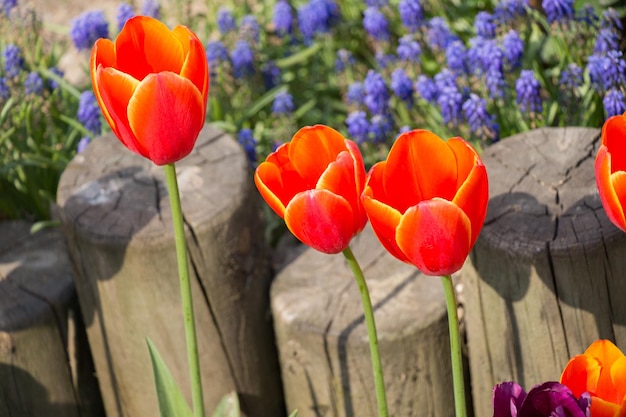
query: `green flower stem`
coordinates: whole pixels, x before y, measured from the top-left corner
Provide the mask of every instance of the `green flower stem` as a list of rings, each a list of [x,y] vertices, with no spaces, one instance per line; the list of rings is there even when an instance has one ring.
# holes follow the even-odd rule
[[[368,289],[362,270],[351,249],[348,247],[342,252],[347,261],[354,275],[357,282],[361,297],[369,341],[371,358],[374,376],[377,402],[378,404],[378,413],[379,417],[388,417],[388,411],[384,380],[378,342],[377,334],[373,310]]]
[[[453,377],[453,383],[456,417],[466,417],[467,413],[466,407],[462,352],[460,339],[461,339],[457,309],[457,305],[454,286],[450,275],[446,275],[441,277],[445,295],[448,317],[448,324],[450,340],[451,358]]]
[[[188,265],[187,252],[179,190],[177,181],[175,165],[172,163],[164,166],[168,190],[169,191],[174,231],[181,293],[188,360],[191,381],[193,412],[193,417],[204,417],[204,404],[195,325]]]

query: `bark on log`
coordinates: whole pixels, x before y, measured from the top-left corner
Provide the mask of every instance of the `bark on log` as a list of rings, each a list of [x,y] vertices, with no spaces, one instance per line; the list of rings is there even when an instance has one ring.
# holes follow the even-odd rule
[[[327,255],[307,248],[277,275],[272,286],[271,299],[288,411],[297,409],[299,417],[341,416],[364,417],[378,416],[369,346],[360,296],[354,277],[342,255]],[[454,416],[449,342],[444,294],[439,279],[422,275],[413,267],[402,263],[389,255],[368,226],[352,243],[353,250],[364,271],[374,307],[390,414],[396,417],[417,416]]]
[[[58,201],[73,260],[77,268],[77,286],[80,303],[86,317],[89,337],[108,417],[141,417],[159,415],[146,338],[151,338],[190,402],[189,378],[170,205],[162,168],[128,151],[111,135],[96,140],[70,163],[60,181]],[[243,151],[233,138],[208,124],[201,133],[192,153],[176,164],[186,230],[206,411],[210,414],[223,395],[233,390],[238,392],[244,415],[261,417],[282,415],[285,409],[269,308],[269,288],[271,277],[268,253],[264,243],[259,196],[253,184],[249,165]]]
[[[61,231],[57,229],[46,229],[31,236],[29,223],[21,221],[0,221],[0,415],[16,417],[49,416],[88,417],[104,415],[97,382],[93,376],[93,366],[86,337],[79,313],[73,281],[72,268]]]
[[[527,389],[540,382],[558,379],[569,358],[584,351],[589,344],[600,337],[609,339],[626,348],[626,304],[622,301],[626,293],[626,236],[610,223],[602,207],[595,183],[594,162],[600,135],[600,129],[569,128],[544,128],[527,132],[505,139],[485,150],[483,157],[490,180],[490,200],[485,226],[464,269],[467,329],[472,385],[476,416],[492,415],[491,394],[494,385],[503,381],[515,380]]]

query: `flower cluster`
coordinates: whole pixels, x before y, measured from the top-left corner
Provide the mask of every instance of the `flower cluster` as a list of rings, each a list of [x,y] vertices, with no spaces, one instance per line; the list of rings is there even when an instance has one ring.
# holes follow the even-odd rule
[[[0,37],[3,41],[0,50],[0,105],[3,115],[0,125],[4,138],[0,143],[0,188],[2,196],[0,200],[0,218],[18,218],[30,220],[46,220],[49,216],[50,201],[55,200],[58,179],[62,170],[75,153],[80,137],[90,129],[94,135],[99,134],[99,113],[92,113],[86,129],[83,125],[79,112],[80,91],[63,79],[63,72],[58,65],[60,59],[59,48],[36,47],[32,45],[45,45],[42,23],[39,17],[34,11],[20,5],[15,1],[3,1],[0,6]]]
[[[626,357],[610,340],[597,340],[591,344],[585,352],[570,359],[563,372],[559,381],[548,382],[535,386],[527,393],[516,382],[505,382],[495,386],[493,396],[494,417],[549,417],[558,416],[581,417],[612,417],[623,416],[626,412]]]

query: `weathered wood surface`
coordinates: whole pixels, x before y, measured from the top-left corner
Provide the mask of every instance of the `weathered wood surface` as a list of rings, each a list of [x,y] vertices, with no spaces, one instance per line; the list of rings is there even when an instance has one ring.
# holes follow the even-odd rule
[[[0,222],[0,415],[16,417],[49,416],[80,417],[95,417],[104,415],[86,337],[79,315],[72,275],[72,268],[60,229],[47,229],[34,235],[30,234],[30,223],[19,221]]]
[[[485,226],[463,271],[465,286],[466,318],[473,394],[477,417],[492,415],[491,398],[493,386],[502,381],[515,380],[527,389],[540,382],[558,379],[570,356],[583,352],[590,343],[599,338],[607,338],[626,348],[626,253],[626,236],[610,223],[602,207],[595,183],[594,162],[599,142],[600,130],[587,128],[542,128],[505,139],[487,149],[482,156],[490,179],[490,200]]]
[[[342,255],[327,255],[307,248],[277,275],[272,286],[271,299],[288,411],[297,408],[299,417],[343,416],[358,417],[377,416],[377,407],[368,340],[359,292],[354,278]],[[352,243],[353,250],[364,271],[374,307],[390,413],[394,417],[419,416],[454,416],[448,330],[444,296],[440,279],[421,275],[414,267],[402,263],[389,255],[368,226]]]
[[[73,260],[76,266],[79,301],[86,317],[89,337],[108,417],[141,417],[159,415],[146,337],[152,340],[190,401],[189,379],[171,213],[163,169],[125,149],[113,135],[96,140],[70,163],[59,182],[58,201]],[[201,133],[193,152],[177,164],[188,248],[206,409],[209,414],[223,395],[234,389],[238,392],[244,416],[281,416],[284,411],[280,375],[269,310],[270,267],[264,240],[259,196],[253,184],[249,165],[243,151],[233,138],[207,124]]]

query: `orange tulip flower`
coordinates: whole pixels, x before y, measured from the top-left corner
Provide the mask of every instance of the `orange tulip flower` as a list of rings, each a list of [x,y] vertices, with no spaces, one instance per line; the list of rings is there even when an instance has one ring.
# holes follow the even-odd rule
[[[623,115],[610,117],[604,124],[602,130],[602,142],[596,158],[595,167],[597,185],[602,203],[609,219],[621,230],[626,231],[626,217],[623,209],[626,204],[626,113]]]
[[[352,238],[364,228],[367,219],[360,200],[360,196],[365,183],[365,170],[361,154],[357,146],[353,141],[345,139],[340,133],[329,127],[322,125],[301,128],[289,142],[282,145],[256,168],[255,182],[262,196],[268,204],[285,222],[290,231],[304,243],[323,253],[332,254],[338,253],[346,249]]]
[[[459,137],[451,138],[447,142],[427,130],[414,130],[400,135],[390,150],[387,160],[375,164],[369,172],[363,198],[364,207],[374,231],[385,248],[398,259],[414,265],[426,275],[448,275],[460,269],[482,228],[486,214],[488,199],[488,180],[486,170],[477,153],[469,144]]]
[[[591,397],[591,417],[626,417],[626,357],[610,340],[597,340],[591,344],[583,354],[574,356],[567,364],[561,376],[561,383],[569,388],[576,397],[580,397],[583,393],[588,392]]]
[[[200,131],[204,127],[209,80],[208,64],[202,43],[194,33],[184,26],[178,26],[171,30],[164,24],[147,16],[136,16],[128,21],[114,42],[108,39],[99,39],[93,47],[90,63],[91,75],[94,91],[105,118],[116,135],[128,149],[151,160],[158,165],[171,164],[190,154]]]

